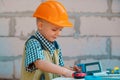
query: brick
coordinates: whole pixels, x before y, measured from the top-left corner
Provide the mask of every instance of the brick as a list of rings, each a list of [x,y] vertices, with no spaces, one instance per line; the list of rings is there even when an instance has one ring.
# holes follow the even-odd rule
[[[5,12],[17,12],[28,11],[32,11],[36,9],[37,7],[41,2],[40,0],[28,0],[30,1],[26,0],[0,0],[0,5],[1,3],[0,8],[0,13]]]
[[[106,36],[116,35],[120,35],[120,26],[119,28],[120,23],[120,19],[118,18],[112,18],[112,20],[107,19],[109,18],[101,17],[81,17],[81,24],[80,29],[81,35],[102,35],[104,36],[108,35]]]
[[[2,45],[2,47],[0,49],[0,56],[17,56],[23,54],[24,42],[24,41],[17,38],[11,37],[0,37],[0,45]]]
[[[78,56],[93,55],[103,55],[101,54],[106,55],[107,54],[105,49],[106,47],[106,38],[100,38],[88,37],[87,39],[87,37],[76,39],[75,39],[71,37],[66,38],[62,37],[61,37],[57,39],[59,40],[58,41],[62,49],[64,57],[65,56],[73,57]]]
[[[21,58],[15,61],[15,72],[14,75],[15,73],[15,78],[20,79],[21,75],[21,70],[22,62],[22,58]],[[18,63],[19,63],[19,64],[18,65]]]
[[[73,12],[105,12],[107,9],[107,0],[91,0],[93,1],[89,0],[74,0],[76,1],[72,0],[59,0],[66,8],[68,11]],[[93,3],[94,3],[94,4],[93,5]],[[102,4],[102,5],[101,6],[101,4]]]
[[[119,56],[120,58],[120,37],[113,37],[112,40],[112,55],[115,56]]]
[[[9,23],[10,19],[8,18],[0,18],[0,36],[8,36],[9,32]]]
[[[1,62],[0,60],[0,78],[4,78],[11,79],[13,78],[13,62],[12,61],[10,62]]]
[[[116,13],[116,12],[120,12],[120,1],[118,0],[113,0],[112,9],[112,11]]]
[[[34,21],[37,21],[33,18],[27,17],[21,17],[19,18],[20,17],[16,18],[16,34],[14,35],[19,36],[27,36],[33,32],[33,31],[37,29],[36,22]]]

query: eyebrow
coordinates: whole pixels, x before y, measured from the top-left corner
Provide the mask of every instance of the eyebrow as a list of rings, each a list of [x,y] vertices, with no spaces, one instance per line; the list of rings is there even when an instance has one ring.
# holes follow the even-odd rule
[[[56,27],[53,29],[64,29],[62,28]]]

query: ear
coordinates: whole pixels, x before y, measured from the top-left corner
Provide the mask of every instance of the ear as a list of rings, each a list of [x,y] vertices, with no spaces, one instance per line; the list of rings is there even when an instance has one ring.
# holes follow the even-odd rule
[[[38,22],[37,25],[39,30],[43,29],[42,28],[42,22]]]

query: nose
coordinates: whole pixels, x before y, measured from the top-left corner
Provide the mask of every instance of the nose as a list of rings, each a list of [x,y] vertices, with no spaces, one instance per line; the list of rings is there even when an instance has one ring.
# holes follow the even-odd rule
[[[56,36],[59,36],[61,32],[59,29],[57,32],[56,30]]]

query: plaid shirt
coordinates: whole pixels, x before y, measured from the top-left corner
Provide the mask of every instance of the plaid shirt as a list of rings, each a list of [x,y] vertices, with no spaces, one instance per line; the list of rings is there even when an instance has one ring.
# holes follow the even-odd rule
[[[41,44],[40,43],[37,39],[30,39],[26,42],[25,47],[25,52],[26,50],[25,54],[26,52],[25,63],[26,71],[31,72],[35,70],[36,70],[36,68],[34,64],[32,63],[39,59],[42,60],[46,59],[45,58],[42,48]],[[41,41],[44,46],[46,46],[49,51],[51,55],[52,57],[55,51],[56,47],[53,43],[52,43],[47,40],[37,31],[36,30],[35,36]],[[58,47],[59,60],[59,64],[60,66],[64,66],[64,63],[61,51],[60,47],[58,45],[59,49]]]

